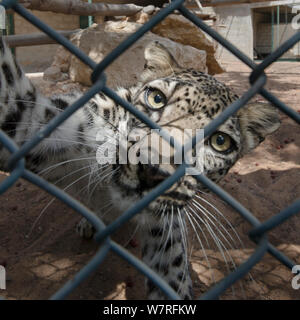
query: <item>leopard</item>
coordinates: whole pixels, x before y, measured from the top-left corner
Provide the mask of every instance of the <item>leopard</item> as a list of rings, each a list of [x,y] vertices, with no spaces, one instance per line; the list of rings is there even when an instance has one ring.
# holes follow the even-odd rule
[[[71,182],[64,190],[74,196],[84,188],[87,194],[81,200],[98,216],[103,218],[103,200],[108,198],[116,213],[121,214],[133,206],[175,173],[180,164],[170,161],[163,161],[167,142],[172,160],[176,154],[176,146],[170,144],[164,137],[148,126],[135,115],[100,91],[25,155],[25,165],[28,170],[59,186],[63,179]],[[229,87],[212,76],[204,72],[180,66],[169,50],[157,40],[149,43],[144,50],[145,66],[138,82],[134,86],[117,88],[115,92],[120,98],[140,111],[177,141],[185,142],[193,136],[184,129],[188,128],[193,132],[203,129],[239,98]],[[192,222],[187,209],[193,202],[197,207],[197,198],[200,192],[206,192],[207,188],[190,174],[184,174],[165,191],[153,200],[132,219],[138,225],[142,261],[155,272],[183,299],[189,300],[194,298],[190,269],[186,231],[188,219]],[[3,39],[0,40],[0,129],[20,148],[41,129],[82,97],[83,93],[78,90],[46,97],[34,86]],[[211,134],[203,139],[201,146],[201,173],[218,185],[236,162],[259,145],[267,136],[279,129],[280,121],[276,108],[267,103],[250,102],[226,120]],[[89,221],[83,218],[75,228],[82,238],[92,238],[95,234],[95,229]],[[167,299],[166,295],[150,280],[146,278],[145,290],[148,299]],[[0,143],[0,170],[9,171],[7,164],[12,154]],[[121,161],[121,156],[115,150],[116,145],[125,155],[126,160],[130,151],[133,156],[133,161]],[[142,160],[158,154],[159,161],[155,163]],[[153,148],[149,148],[150,137],[155,137],[158,142]],[[114,222],[115,212],[107,219]],[[107,157],[116,160],[106,163]]]

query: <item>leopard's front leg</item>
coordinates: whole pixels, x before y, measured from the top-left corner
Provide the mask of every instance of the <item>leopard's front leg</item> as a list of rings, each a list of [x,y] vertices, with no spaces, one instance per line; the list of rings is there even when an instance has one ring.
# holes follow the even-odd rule
[[[183,223],[182,216],[176,215],[168,215],[156,218],[145,213],[143,218],[147,217],[143,223],[141,235],[142,239],[142,258],[144,262],[161,276],[179,295],[182,299],[189,300],[193,298],[192,282],[190,277],[186,236],[186,230],[183,230],[185,224]],[[153,300],[158,300],[167,299],[163,292],[147,279],[146,282],[147,298]]]

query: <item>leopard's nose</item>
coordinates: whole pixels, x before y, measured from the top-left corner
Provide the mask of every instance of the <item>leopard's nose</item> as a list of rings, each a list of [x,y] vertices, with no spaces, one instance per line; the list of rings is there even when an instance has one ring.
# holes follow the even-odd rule
[[[139,168],[138,175],[140,183],[140,187],[142,190],[147,189],[154,188],[168,177],[170,176],[169,174],[161,170],[158,165],[149,165],[139,164]]]

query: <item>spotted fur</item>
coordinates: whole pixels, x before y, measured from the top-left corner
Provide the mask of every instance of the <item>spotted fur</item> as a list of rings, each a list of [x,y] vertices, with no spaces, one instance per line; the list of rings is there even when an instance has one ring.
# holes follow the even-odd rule
[[[100,92],[33,149],[26,157],[26,167],[51,181],[72,181],[64,190],[76,195],[82,188],[87,190],[88,197],[82,199],[101,217],[104,198],[108,196],[114,206],[123,212],[175,171],[178,165],[160,163],[156,165],[137,163],[105,165],[99,165],[95,156],[100,147],[110,140],[117,143],[122,135],[129,136],[138,134],[140,141],[131,141],[126,148],[132,147],[138,159],[145,152],[142,142],[150,136],[150,129],[104,94]],[[116,91],[118,95],[135,106],[168,132],[176,128],[175,139],[186,128],[194,130],[203,128],[238,98],[230,89],[209,75],[195,70],[181,68],[166,48],[156,42],[149,44],[145,51],[145,69],[140,82],[130,88],[121,88]],[[184,235],[186,225],[185,206],[194,199],[197,191],[205,189],[191,176],[185,175],[161,196],[156,199],[135,218],[141,232],[143,261],[162,276],[183,299],[189,299],[193,297],[186,243]],[[36,132],[80,97],[80,92],[54,96],[50,98],[43,97],[25,75],[2,40],[0,44],[0,128],[19,145],[30,139]],[[217,130],[230,137],[232,147],[226,152],[218,152],[212,146],[208,137],[205,141],[204,172],[212,181],[219,182],[238,159],[258,145],[266,135],[278,129],[279,123],[276,111],[269,105],[250,104],[222,124]],[[154,111],[146,100],[148,90],[159,90],[167,100],[164,107]],[[154,284],[147,280],[147,290],[149,299],[164,299],[164,295]],[[84,219],[77,227],[79,234],[84,237],[91,237],[94,231],[92,226]],[[0,144],[0,166],[5,170],[9,152]],[[108,182],[108,189],[100,187]]]

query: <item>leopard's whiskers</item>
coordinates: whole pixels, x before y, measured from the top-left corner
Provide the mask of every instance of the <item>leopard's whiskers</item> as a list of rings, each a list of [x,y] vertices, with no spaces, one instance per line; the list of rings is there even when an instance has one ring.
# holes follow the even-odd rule
[[[87,169],[90,168],[90,165],[88,165],[86,166],[80,167],[79,169],[72,171],[64,176],[57,180],[52,184],[55,184],[56,185],[63,181],[69,177],[79,172]]]
[[[227,256],[229,257],[230,261],[233,265],[233,268],[236,269],[236,267],[232,258],[229,252],[223,242],[216,234],[213,230],[210,224],[206,219],[201,219],[198,215],[199,220],[204,224],[207,229],[207,230],[211,236],[211,237],[214,241],[225,263],[225,265],[228,274],[232,271],[230,265],[230,264],[226,257]],[[235,298],[235,289],[233,284],[231,287],[232,294]]]
[[[183,273],[180,283],[179,288],[181,289],[184,283],[183,279],[184,280],[188,272],[189,267],[188,258],[188,247],[187,234],[187,230],[185,220],[183,216],[182,218],[182,211],[177,207],[179,223],[180,233],[182,237],[183,241],[184,260]]]
[[[187,208],[183,208],[183,209],[188,220],[194,232],[194,234],[196,237],[204,255],[204,257],[210,272],[210,276],[213,283],[216,283],[214,271],[212,268],[202,241],[201,240],[197,231],[194,223],[192,219],[191,220],[193,208],[188,207],[189,211],[188,212]],[[210,249],[210,245],[207,238],[205,233],[199,224],[197,226],[202,234],[209,249]]]
[[[225,252],[228,257],[234,270],[237,268],[236,264],[231,255],[229,250],[227,248],[224,243],[217,235],[213,230],[213,228],[215,229],[220,236],[228,245],[232,250],[236,249],[223,233],[220,229],[220,227],[223,229],[227,236],[228,236],[233,240],[228,232],[221,223],[217,219],[218,225],[216,225],[212,219],[211,220],[210,216],[213,217],[209,211],[204,208],[199,207],[197,202],[192,201],[196,207],[204,217],[203,220],[197,212],[195,212],[195,216],[203,223],[207,226],[207,229],[211,236],[214,240],[219,250],[222,255],[223,259],[225,258]],[[244,290],[243,285],[240,281],[239,284],[243,295],[245,294]],[[229,271],[227,267],[228,272],[230,272],[230,266],[228,265],[229,269]],[[223,254],[223,250],[224,248],[224,252]],[[231,287],[234,288],[234,286]]]
[[[195,197],[200,200],[207,204],[208,205],[212,208],[213,208],[216,213],[224,219],[227,224],[233,232],[239,242],[243,249],[244,248],[245,248],[244,244],[236,230],[232,224],[218,208],[213,205],[213,204],[202,197],[201,197],[197,194],[195,194]],[[199,202],[198,203],[199,205]]]
[[[204,210],[204,207],[200,205],[199,200],[203,201],[205,203],[211,207],[214,211],[216,213],[225,221],[234,234],[240,244],[242,249],[245,249],[245,246],[242,240],[236,230],[232,224],[220,210],[211,203],[204,198],[196,194],[195,197],[198,199],[197,204],[201,206]],[[250,272],[248,274],[250,281],[255,281],[255,280]],[[219,223],[221,222],[208,211],[205,212],[208,212],[211,217],[214,217]],[[224,230],[226,230],[230,236],[232,238],[231,234],[227,231],[223,224],[220,225],[223,225]],[[201,190],[198,190],[198,192],[203,193]],[[210,194],[209,194],[210,196],[212,195]],[[238,249],[238,247],[235,248]]]
[[[217,247],[225,263],[226,268],[228,273],[230,273],[230,267],[225,254],[226,250],[226,248],[223,243],[219,238],[214,232],[210,226],[210,224],[204,219],[203,219],[196,214],[197,215],[191,215],[191,217],[196,225],[199,227],[200,227],[200,225],[196,218],[197,217],[200,222],[206,227],[206,229],[210,235]],[[233,285],[232,287],[232,291],[234,296],[235,296],[234,289]],[[225,253],[223,249],[223,247],[225,249]]]
[[[98,186],[102,183],[109,177],[110,177],[115,173],[118,171],[119,171],[119,167],[115,168],[116,169],[111,169],[109,166],[104,172],[100,172],[103,174],[105,171],[105,175],[100,177],[100,178],[96,185],[95,185],[90,193],[89,198],[89,202],[90,200]]]
[[[134,229],[129,238],[122,246],[125,248],[128,246],[131,241],[135,236],[137,233],[140,227],[141,226],[137,224]]]
[[[162,264],[163,266],[162,262],[166,262],[163,259],[164,254],[167,242],[171,235],[172,230],[172,226],[170,220],[171,222],[173,218],[172,214],[169,213],[169,211],[168,209],[165,215],[165,213],[166,207],[167,209],[167,204],[165,204],[165,205],[162,212],[163,222],[164,223],[163,228],[163,232],[160,238],[160,242],[158,254],[159,258],[159,271]],[[169,218],[169,215],[171,215],[171,218]],[[165,238],[165,233],[167,233],[166,236]]]
[[[230,247],[232,249],[237,249],[237,246],[235,246],[235,241],[230,234],[219,220],[214,217],[206,208],[200,205],[197,201],[193,200],[192,201],[193,205],[200,211],[200,213],[204,215],[207,220],[211,223]],[[230,239],[233,242],[231,243],[214,222],[215,220],[219,226],[226,234]],[[214,221],[212,221],[213,218]]]
[[[162,233],[160,237],[160,241],[158,246],[159,250],[157,255],[159,256],[159,267],[158,271],[160,272],[161,270],[161,266],[162,266],[167,262],[163,260],[163,259],[166,243],[168,240],[172,231],[170,222],[171,218],[170,219],[171,214],[167,208],[167,204],[163,204],[165,205],[162,205],[162,210],[160,214],[161,216],[159,223],[160,226],[162,223]]]
[[[94,159],[94,155],[93,157],[85,157],[79,158],[68,160],[63,161],[50,166],[44,169],[37,172],[37,174],[41,175],[47,173],[45,172],[51,171],[62,165],[71,163],[79,161],[83,161],[90,160]]]

